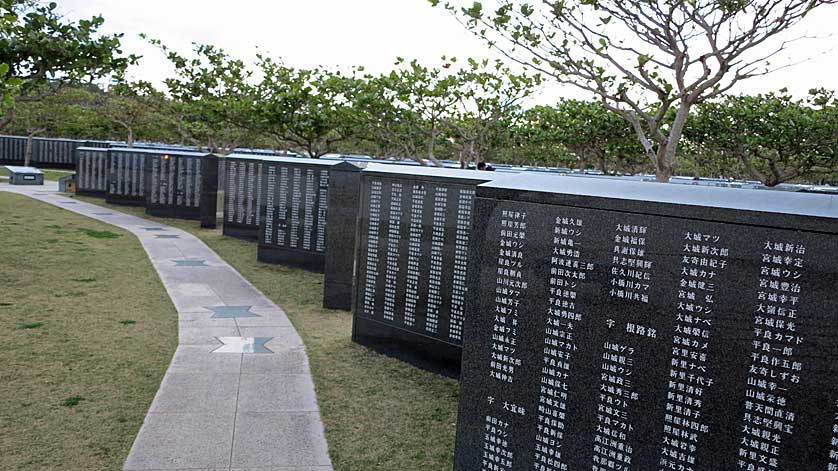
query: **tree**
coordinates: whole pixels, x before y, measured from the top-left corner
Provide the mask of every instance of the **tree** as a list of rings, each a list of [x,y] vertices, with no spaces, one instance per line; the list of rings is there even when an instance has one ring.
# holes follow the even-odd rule
[[[354,130],[352,134],[357,141],[369,143],[372,147],[373,154],[383,157],[393,157],[418,160],[421,164],[427,162],[421,156],[427,152],[424,127],[417,125],[421,118],[415,111],[397,103],[395,97],[401,87],[392,87],[392,80],[389,74],[378,76],[365,74],[357,79],[349,97],[354,114]]]
[[[575,166],[580,169],[595,168],[604,172],[615,171],[630,172],[639,166],[637,156],[642,155],[642,151],[632,139],[632,131],[627,122],[609,111],[597,101],[563,100],[554,106],[538,106],[526,111],[525,117],[530,126],[539,130],[542,137],[566,148],[576,156]]]
[[[54,95],[45,98],[39,101],[33,102],[18,112],[15,116],[14,122],[17,132],[22,134],[27,137],[24,152],[24,166],[29,166],[31,161],[33,149],[33,142],[35,137],[40,136],[55,126],[58,118],[61,114],[60,101],[54,99]]]
[[[54,1],[46,4],[33,0],[0,0],[0,104],[0,131],[13,120],[16,103],[36,101],[55,93],[68,84],[78,83],[98,79],[123,69],[136,60],[136,56],[121,57],[120,42],[121,35],[99,35],[98,30],[104,21],[100,15],[74,23],[66,20],[56,11],[57,5]]]
[[[256,88],[257,101],[255,107],[255,112],[260,128],[272,136],[279,145],[289,144],[313,158],[318,158],[335,150],[335,145],[351,137],[353,120],[350,97],[358,81],[354,78],[320,68],[310,70],[290,68],[265,56],[260,56],[257,64],[264,78]]]
[[[540,75],[531,76],[525,73],[515,74],[499,60],[491,63],[487,60],[479,61],[469,58],[466,67],[456,74],[456,87],[451,94],[457,101],[445,122],[458,148],[461,167],[465,167],[471,162],[476,163],[483,162],[510,137],[510,129],[521,112],[520,102],[532,94],[536,86],[540,84]]]
[[[145,81],[131,82],[120,76],[118,81],[104,93],[99,94],[95,105],[104,116],[123,129],[126,143],[129,148],[134,146],[137,128],[144,125],[157,118],[155,111],[167,105],[164,96],[153,87],[151,83]]]
[[[746,175],[761,182],[767,186],[773,186],[795,179],[833,173],[838,164],[838,105],[832,93],[824,90],[811,90],[808,100],[794,100],[784,88],[779,93],[751,96],[736,96],[700,104],[688,123],[685,133],[687,138],[707,151],[734,159],[741,165]]]
[[[772,48],[769,40],[795,24],[814,8],[829,0],[758,0],[741,2],[726,0],[546,0],[534,4],[516,0],[496,0],[497,8],[485,10],[479,1],[463,8],[445,4],[465,25],[510,59],[535,69],[558,81],[595,94],[606,108],[620,115],[631,124],[660,181],[667,181],[674,171],[674,163],[682,133],[691,109],[694,105],[723,94],[741,81],[771,71],[770,59],[784,49],[789,41]],[[441,0],[429,0],[434,6]]]
[[[175,76],[163,80],[172,101],[167,103],[168,112],[177,123],[184,140],[200,146],[206,146],[212,153],[229,153],[245,141],[255,128],[253,117],[255,90],[250,81],[252,73],[242,61],[231,57],[223,50],[210,45],[194,44],[193,57],[187,58],[170,49],[157,40],[151,39],[151,43],[159,47],[174,66]]]
[[[18,103],[14,117],[6,129],[17,135],[23,135],[27,137],[24,160],[26,165],[30,164],[34,137],[39,136],[66,137],[81,137],[88,138],[102,132],[102,123],[95,114],[90,114],[85,107],[86,101],[90,99],[91,92],[85,88],[75,87],[67,87],[55,93],[47,94],[39,101],[26,101]]]
[[[396,64],[399,68],[381,78],[382,85],[388,90],[389,99],[397,106],[413,112],[402,116],[412,119],[403,123],[408,133],[421,135],[425,143],[425,153],[412,156],[421,163],[426,164],[425,159],[437,166],[441,165],[435,154],[438,143],[445,130],[445,125],[454,106],[459,99],[457,93],[459,85],[458,78],[452,74],[444,74],[441,69],[425,67],[415,60],[406,64],[403,58],[398,58]],[[452,58],[442,67],[447,69],[456,59]]]

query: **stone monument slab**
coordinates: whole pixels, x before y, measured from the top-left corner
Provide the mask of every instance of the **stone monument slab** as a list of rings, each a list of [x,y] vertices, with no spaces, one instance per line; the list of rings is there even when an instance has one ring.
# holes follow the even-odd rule
[[[353,303],[353,341],[412,363],[417,366],[451,376],[459,374],[463,321],[467,315],[464,303],[466,296],[466,275],[475,189],[478,184],[505,176],[499,173],[467,170],[371,164],[361,173],[362,191],[356,251],[355,288]]]
[[[200,220],[202,227],[215,228],[218,182],[218,158],[211,154],[181,151],[161,150],[146,151],[145,174],[146,213],[155,216],[181,219]]]
[[[108,203],[136,206],[145,206],[146,202],[145,187],[145,163],[146,157],[150,151],[136,148],[111,148],[107,150],[108,155],[107,164],[108,185],[104,200]]]
[[[108,153],[106,148],[96,147],[80,147],[76,149],[76,193],[80,195],[102,197],[106,195],[108,187]]]
[[[838,469],[838,297],[838,197],[764,190],[700,187],[526,174],[482,185],[477,188],[464,349],[455,462],[455,471],[590,470],[732,470],[777,471]]]
[[[262,164],[264,201],[260,202],[260,218],[257,259],[262,262],[288,265],[318,272],[324,271],[326,257],[334,256],[327,252],[327,237],[329,192],[332,186],[330,171],[337,166],[352,165],[341,161],[323,161],[316,159],[285,157],[262,157]],[[233,178],[228,174],[228,182]]]

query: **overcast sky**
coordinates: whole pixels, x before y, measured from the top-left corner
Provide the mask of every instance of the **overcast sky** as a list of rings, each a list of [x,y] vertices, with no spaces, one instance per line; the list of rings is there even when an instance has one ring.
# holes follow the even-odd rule
[[[480,40],[474,37],[445,11],[430,6],[426,0],[191,0],[60,0],[59,9],[70,18],[76,19],[102,13],[106,21],[102,31],[109,33],[120,32],[126,34],[123,43],[126,51],[143,55],[141,66],[131,71],[134,78],[156,81],[170,74],[170,70],[161,53],[137,36],[143,32],[182,52],[188,52],[192,42],[213,44],[244,60],[252,60],[257,51],[267,52],[294,67],[328,66],[340,69],[362,64],[373,72],[391,71],[395,57],[415,58],[428,65],[440,65],[439,57],[445,54],[460,57],[495,57]],[[821,37],[794,45],[785,60],[797,61],[814,56],[811,60],[767,76],[745,81],[734,91],[740,93],[760,93],[787,87],[796,95],[803,97],[808,89],[819,86],[838,91],[838,37],[831,35],[838,30],[838,6],[825,6],[817,10],[788,33],[789,37],[807,35]],[[533,102],[550,103],[563,96],[579,96],[578,91],[548,84]]]

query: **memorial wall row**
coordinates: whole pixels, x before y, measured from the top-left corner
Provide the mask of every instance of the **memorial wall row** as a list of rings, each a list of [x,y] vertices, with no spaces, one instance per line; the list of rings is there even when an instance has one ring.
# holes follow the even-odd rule
[[[218,159],[215,155],[190,152],[171,152],[147,151],[147,159],[145,163],[145,175],[146,212],[154,216],[196,220],[200,220],[203,228],[214,228],[216,224],[218,173]]]
[[[371,164],[364,170],[344,162],[316,162],[290,158],[234,155],[225,159],[224,233],[258,240],[259,259],[325,270],[324,304],[345,308],[352,299],[353,340],[442,373],[456,375],[462,369],[455,467],[457,471],[579,470],[838,470],[838,300],[833,295],[838,275],[838,196],[699,187],[527,174],[520,175]],[[193,209],[204,185],[205,160],[192,156],[140,159],[137,152],[125,150],[108,159],[108,193]],[[82,188],[99,188],[101,168],[93,157],[83,165]]]
[[[78,162],[76,172],[77,190],[80,195],[103,196],[108,203],[144,206],[148,214],[163,217],[200,220],[202,227],[215,227],[215,218],[218,174],[216,157],[208,154],[157,149],[127,148],[116,148],[106,149],[81,147],[77,151]]]
[[[257,260],[268,263],[280,263],[325,273],[324,284],[324,307],[348,310],[351,306],[353,255],[361,167],[341,161],[306,159],[289,157],[233,154],[225,158],[224,234],[258,241]]]
[[[478,186],[471,260],[455,464],[456,471],[579,470],[838,470],[838,301],[833,294],[838,282],[838,208],[836,197],[720,188],[680,188],[674,185],[576,179],[527,175]]]
[[[75,167],[76,161],[76,150],[80,147],[107,146],[105,142],[91,141],[84,141],[68,139],[38,138],[32,138],[31,159],[30,164],[39,166],[71,169]],[[25,162],[27,138],[22,136],[0,136],[0,162],[21,164]]]
[[[362,199],[359,219],[353,318],[353,340],[404,359],[422,367],[453,376],[459,372],[465,310],[467,267],[475,189],[477,185],[500,175],[495,173],[433,168],[411,168],[373,164],[362,172]]]

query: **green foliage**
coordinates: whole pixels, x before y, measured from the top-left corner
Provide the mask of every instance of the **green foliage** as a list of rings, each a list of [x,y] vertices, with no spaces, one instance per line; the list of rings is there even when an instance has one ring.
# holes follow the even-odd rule
[[[81,401],[85,400],[86,399],[80,396],[72,396],[62,401],[61,405],[67,407],[74,407],[81,403]]]
[[[257,64],[263,78],[256,88],[257,99],[253,110],[258,129],[272,136],[277,145],[290,144],[291,148],[315,158],[334,151],[336,144],[346,139],[352,134],[353,112],[349,97],[357,85],[356,79],[320,68],[308,70],[290,68],[275,60],[260,55]]]
[[[618,116],[604,108],[601,103],[576,100],[563,100],[555,106],[537,106],[527,111],[520,131],[528,142],[547,147],[558,144],[573,153],[561,162],[561,166],[574,167],[582,169],[593,168],[606,172],[634,173],[646,168],[647,162],[642,150],[638,145],[629,124]]]
[[[565,84],[595,95],[604,106],[630,123],[636,137],[659,180],[666,181],[672,174],[685,123],[693,106],[722,95],[742,80],[767,73],[774,68],[769,59],[783,49],[787,43],[771,48],[768,41],[797,23],[814,8],[832,0],[765,0],[757,1],[679,0],[671,1],[625,0],[568,0],[531,3],[525,0],[494,0],[491,5],[465,0],[442,3],[437,0],[430,0],[431,5],[444,7],[476,35],[508,58]]]
[[[122,236],[120,234],[105,230],[106,231],[100,231],[84,228],[79,228],[78,230],[88,236],[99,239],[105,239],[118,238]]]
[[[242,61],[231,57],[224,51],[211,45],[194,44],[193,57],[185,57],[165,46],[158,40],[151,39],[151,44],[158,46],[175,68],[175,76],[165,79],[166,91],[172,100],[168,102],[167,114],[174,119],[183,141],[206,147],[212,152],[229,153],[245,140],[254,127],[253,120],[255,89],[249,80],[253,74]]]
[[[417,149],[412,157],[426,164],[425,159],[438,165],[436,150],[445,130],[446,120],[459,99],[458,80],[455,75],[444,73],[442,69],[426,67],[415,60],[408,62],[399,57],[396,62],[397,69],[379,78],[379,83],[383,88],[385,95],[397,108],[410,111],[401,116],[407,120],[403,122],[402,131],[406,131],[408,138],[414,141],[419,140],[424,143],[425,151],[421,152]],[[444,57],[444,70],[450,67],[458,60]]]
[[[489,160],[514,164],[562,166],[618,173],[657,172],[660,178],[679,170],[697,176],[756,178],[771,186],[786,181],[819,181],[836,179],[836,101],[830,92],[814,91],[806,103],[794,100],[785,93],[718,100],[727,87],[718,80],[700,90],[677,79],[689,68],[667,69],[670,58],[653,47],[661,32],[651,31],[641,51],[604,32],[625,27],[631,5],[654,16],[659,6],[633,0],[626,5],[581,0],[543,5],[501,0],[493,7],[476,2],[459,10],[448,4],[480,36],[501,35],[512,49],[500,49],[514,60],[522,50],[533,56],[524,63],[541,73],[520,73],[497,61],[445,57],[438,67],[398,58],[392,71],[373,75],[358,67],[346,74],[325,68],[303,69],[288,67],[280,60],[260,54],[254,68],[213,45],[195,44],[191,54],[183,55],[152,39],[175,69],[174,76],[164,79],[164,90],[157,90],[148,82],[128,80],[124,69],[135,57],[120,57],[119,36],[98,36],[102,17],[68,23],[55,12],[55,6],[31,1],[0,1],[0,46],[0,99],[9,130],[15,134],[94,139],[142,140],[197,145],[225,154],[242,145],[295,150],[315,158],[331,152],[371,154],[383,158],[407,158],[434,165],[442,159],[458,160],[462,166]],[[563,100],[555,105],[524,109],[522,103],[540,86],[543,74],[592,92],[596,101]],[[712,20],[727,25],[753,6],[732,2],[726,17]],[[671,6],[684,27],[692,28],[705,17],[684,18],[680,2]],[[110,75],[115,77],[108,89],[78,82]],[[589,30],[578,31],[581,12],[597,13]],[[620,61],[609,55],[615,51],[623,51]],[[54,30],[54,38],[46,40],[43,32]]]
[[[25,330],[36,329],[42,327],[44,324],[40,322],[36,322],[32,323],[22,323],[18,325],[17,329],[20,330]]]
[[[815,181],[824,176],[830,175],[834,178],[838,164],[838,103],[831,92],[823,90],[812,90],[807,100],[795,100],[784,89],[777,93],[752,96],[736,96],[700,104],[689,122],[685,134],[688,139],[696,144],[702,152],[717,156],[716,160],[734,160],[744,174],[769,186],[800,178]]]
[[[541,76],[514,73],[499,60],[491,64],[488,60],[478,61],[468,58],[468,66],[457,73],[456,78],[458,86],[455,95],[458,105],[454,108],[453,115],[446,122],[450,130],[451,137],[455,142],[462,167],[471,162],[478,163],[494,156],[498,148],[503,147],[511,137],[510,132],[521,115],[521,101],[532,94],[541,81]]]
[[[434,68],[425,66],[415,60],[408,62],[401,58],[396,61],[397,68],[391,72],[377,76],[367,75],[354,81],[351,96],[356,137],[369,142],[383,155],[414,159],[424,164],[439,164],[440,155],[459,160],[463,166],[498,156],[500,149],[508,144],[511,128],[520,114],[520,102],[532,93],[541,80],[539,76],[514,73],[499,61],[493,62],[470,59],[459,69],[449,70],[458,64],[456,58],[442,56],[443,66]]]
[[[41,95],[55,92],[64,85],[97,79],[121,70],[136,60],[135,56],[123,56],[120,47],[121,35],[101,35],[97,33],[105,20],[100,16],[69,23],[56,10],[56,2],[44,3],[33,0],[0,0],[0,98],[1,130],[11,120],[16,102],[36,99]]]
[[[164,95],[155,89],[149,82],[144,81],[130,82],[121,73],[107,93],[97,94],[95,105],[101,114],[123,130],[124,139],[131,148],[138,132],[143,136],[150,136],[157,133],[146,129],[155,125],[166,125],[174,128],[174,121],[166,113],[168,103]]]

